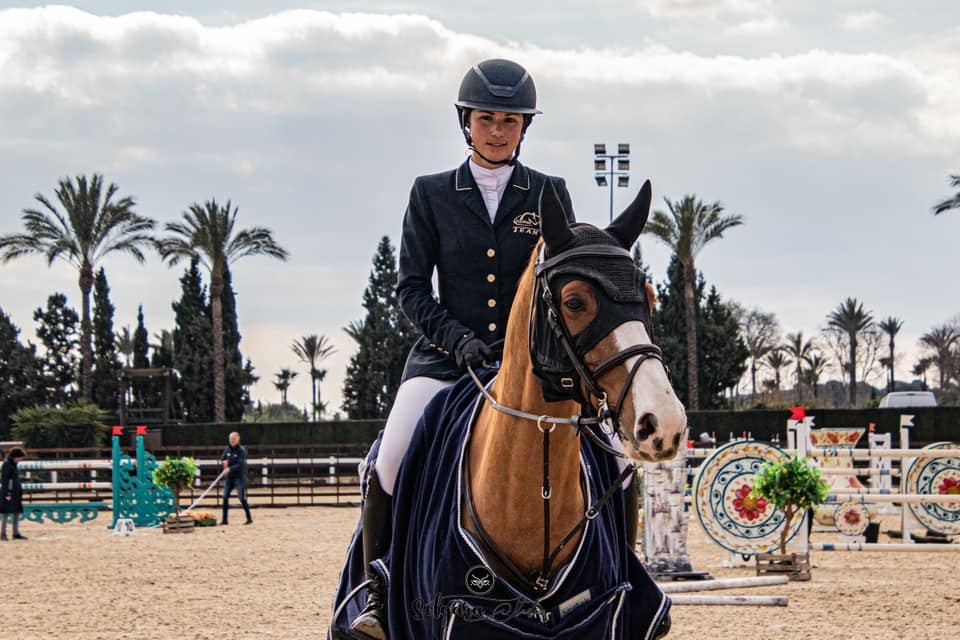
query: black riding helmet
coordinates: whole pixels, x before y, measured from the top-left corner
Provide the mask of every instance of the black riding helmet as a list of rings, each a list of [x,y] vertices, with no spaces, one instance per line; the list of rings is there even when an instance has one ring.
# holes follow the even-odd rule
[[[513,113],[523,115],[523,131],[524,135],[534,115],[542,113],[536,107],[536,88],[533,79],[522,66],[512,61],[503,59],[491,59],[479,63],[467,71],[460,85],[456,106],[458,114],[458,121],[468,146],[474,151],[469,125],[469,118],[471,111],[476,109],[495,112]],[[513,157],[508,161],[494,162],[482,157],[492,164],[513,164],[519,154],[519,143]],[[524,140],[522,133],[520,143]]]

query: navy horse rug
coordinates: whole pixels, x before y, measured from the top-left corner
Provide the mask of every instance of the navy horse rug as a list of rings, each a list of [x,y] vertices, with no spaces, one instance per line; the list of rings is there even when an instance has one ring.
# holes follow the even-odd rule
[[[471,431],[482,397],[470,378],[466,377],[436,396],[424,411],[400,471],[394,495],[392,551],[375,565],[388,586],[387,602],[390,640],[443,640],[572,639],[651,640],[670,608],[670,602],[646,572],[627,541],[622,491],[617,493],[587,525],[573,558],[554,575],[545,593],[535,598],[498,576],[480,544],[463,526],[461,515],[464,462]],[[366,600],[361,531],[359,527],[351,542],[335,599],[330,638],[353,638],[348,626],[364,606]],[[581,438],[581,461],[586,504],[594,504],[620,474],[615,460],[591,444],[588,438]],[[368,460],[375,460],[379,441],[372,448]],[[494,373],[485,372],[484,383],[492,381]]]

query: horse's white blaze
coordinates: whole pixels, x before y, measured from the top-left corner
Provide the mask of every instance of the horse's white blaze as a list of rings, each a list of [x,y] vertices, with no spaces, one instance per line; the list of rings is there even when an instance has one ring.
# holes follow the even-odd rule
[[[660,459],[667,453],[669,458],[676,453],[673,446],[675,436],[680,435],[680,447],[685,445],[687,422],[684,407],[676,396],[667,376],[665,367],[658,359],[647,359],[639,368],[631,383],[631,388],[623,402],[633,404],[633,424],[622,424],[626,436],[625,449],[633,458]],[[612,334],[618,351],[633,345],[652,343],[642,321],[631,321],[618,326]],[[649,413],[656,417],[658,425],[655,434],[640,442],[636,438],[637,419]],[[634,356],[624,361],[622,365],[629,373],[640,356]],[[653,442],[658,438],[663,438],[663,450],[659,452],[655,450]]]

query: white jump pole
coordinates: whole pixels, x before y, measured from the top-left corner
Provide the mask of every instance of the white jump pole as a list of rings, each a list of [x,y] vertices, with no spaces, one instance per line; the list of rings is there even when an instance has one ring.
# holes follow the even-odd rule
[[[24,491],[63,490],[108,490],[112,489],[112,483],[108,482],[45,482],[43,483],[23,483],[22,487]]]
[[[786,584],[790,581],[787,576],[762,576],[754,578],[743,578],[664,583],[658,585],[663,592],[668,594],[746,588],[754,588]]]
[[[679,606],[697,605],[702,606],[788,606],[788,596],[736,596],[726,595],[722,596],[710,595],[677,595],[671,597],[672,604]]]
[[[851,542],[849,543],[811,543],[811,549],[824,552],[839,551],[862,552],[923,552],[927,553],[942,552],[955,552],[960,551],[960,544],[949,544],[887,543],[867,543]]]
[[[936,504],[960,504],[960,496],[956,495],[932,494],[875,494],[867,493],[839,494],[831,493],[828,497],[826,504],[860,503],[864,504],[879,503]]]
[[[877,450],[841,448],[820,448],[810,448],[807,454],[816,457],[830,456],[835,457],[850,457],[854,459],[895,458],[904,458],[903,464],[907,467],[914,458],[928,459],[933,458],[955,458],[960,457],[960,449],[899,449]]]

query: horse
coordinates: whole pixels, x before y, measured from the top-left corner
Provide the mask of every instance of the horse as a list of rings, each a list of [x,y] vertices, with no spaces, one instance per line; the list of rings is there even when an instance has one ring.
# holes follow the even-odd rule
[[[386,583],[390,640],[468,638],[656,638],[669,631],[669,600],[646,573],[633,550],[637,530],[629,531],[625,491],[636,469],[620,459],[650,462],[674,457],[686,435],[686,417],[652,336],[653,293],[629,252],[650,215],[651,187],[647,180],[632,203],[604,230],[588,224],[569,224],[550,182],[540,196],[539,221],[541,237],[520,280],[508,323],[500,368],[472,371],[427,404],[401,468],[394,495],[393,542],[388,557],[373,564]],[[339,623],[353,618],[363,605],[363,563],[359,528],[350,546],[335,601],[329,638],[358,638]],[[379,444],[375,443],[367,459],[374,461]]]

